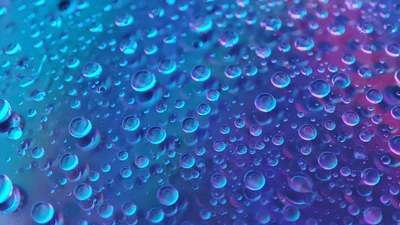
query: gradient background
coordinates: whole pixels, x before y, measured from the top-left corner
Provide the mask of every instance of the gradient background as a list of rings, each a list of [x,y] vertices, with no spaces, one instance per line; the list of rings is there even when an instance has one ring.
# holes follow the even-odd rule
[[[173,217],[165,219],[164,224],[182,224],[186,221],[199,224],[255,224],[255,213],[262,208],[271,214],[271,224],[304,224],[308,218],[315,218],[322,224],[344,224],[343,220],[349,216],[347,210],[348,204],[355,203],[363,210],[371,206],[380,207],[384,216],[381,224],[396,224],[392,217],[398,210],[398,196],[389,194],[389,186],[398,185],[397,156],[390,153],[386,141],[398,133],[398,121],[391,118],[390,109],[400,103],[399,89],[394,80],[394,74],[399,65],[398,57],[392,57],[385,53],[385,44],[397,43],[399,35],[384,28],[389,25],[398,26],[399,15],[393,2],[364,2],[362,10],[349,11],[343,2],[296,1],[307,10],[307,15],[301,20],[290,19],[288,12],[297,2],[253,1],[243,9],[234,1],[178,1],[172,6],[161,0],[133,1],[90,0],[85,8],[62,13],[58,9],[58,1],[49,1],[37,7],[33,1],[12,1],[0,0],[0,6],[8,10],[0,16],[0,42],[3,49],[12,43],[20,43],[21,51],[14,55],[0,54],[1,69],[0,98],[10,102],[13,113],[18,113],[23,119],[23,137],[16,141],[8,139],[6,131],[0,141],[0,173],[8,175],[14,184],[20,187],[24,194],[23,203],[17,212],[9,215],[0,215],[0,224],[34,224],[29,214],[31,206],[38,201],[49,201],[57,212],[61,212],[69,224],[78,224],[78,220],[85,219],[91,224],[112,224],[117,221],[120,205],[129,199],[138,206],[137,218],[143,218],[149,209],[160,206],[156,198],[158,187],[157,180],[174,185],[179,191],[178,213]],[[96,198],[103,198],[115,207],[114,217],[102,220],[94,209],[89,213],[81,210],[80,203],[70,194],[79,182],[88,182],[97,191]],[[68,132],[68,123],[76,116],[83,116],[91,120],[94,129],[101,133],[101,143],[94,151],[78,150],[79,143]],[[332,87],[330,95],[323,99],[312,98],[307,88],[313,79],[331,80],[326,67],[332,63],[351,78],[351,85],[344,89]],[[100,179],[95,182],[86,181],[85,176],[78,182],[69,182],[61,187],[59,179],[72,175],[59,169],[57,157],[65,152],[72,152],[79,157],[79,171],[99,171]],[[259,194],[261,200],[236,202],[232,200],[239,191],[244,174],[254,167],[266,175],[267,183]],[[217,154],[211,149],[215,140],[228,141],[233,136],[250,147],[263,140],[267,148],[254,155],[237,156],[231,153],[237,143],[231,143],[223,153]],[[304,195],[293,196],[286,184],[287,175],[301,171],[313,178],[315,198]],[[157,75],[157,85],[150,94],[139,94],[130,87],[130,75],[141,69],[146,69]],[[313,153],[307,156],[301,155],[298,150],[304,143],[291,126],[292,122],[300,125],[311,121],[318,130],[318,137],[311,142]],[[358,196],[361,170],[370,167],[378,169],[382,175],[380,183],[372,188],[369,196]],[[227,65],[236,64],[243,68],[250,62],[259,68],[257,76],[229,79],[223,74]],[[209,203],[216,193],[209,183],[210,176],[218,171],[228,177],[228,184],[223,190],[224,196],[215,207]],[[264,114],[256,110],[253,103],[255,97],[262,92],[270,92],[277,100],[277,106],[272,113]],[[320,153],[328,149],[337,155],[340,164],[333,170],[328,172],[318,168],[317,158]],[[213,29],[205,34],[192,32],[189,25],[195,15],[207,15],[213,19]],[[151,126],[163,126],[167,132],[168,139],[159,146],[148,143],[143,134]],[[286,89],[272,87],[270,80],[271,74],[285,69],[297,75]],[[212,69],[212,76],[207,82],[199,83],[190,79],[190,71],[200,63]],[[104,70],[98,79],[89,80],[83,77],[81,71],[84,64],[91,61],[99,62]],[[241,37],[234,48],[224,48],[218,42],[218,36],[225,30],[235,30]],[[268,32],[261,29],[259,21],[270,15],[279,16],[284,24],[278,32]],[[127,57],[118,50],[119,43],[129,35],[138,39],[138,48],[135,54]],[[179,155],[189,152],[205,165],[187,171],[179,167]],[[282,220],[281,210],[285,204],[293,204],[301,210],[301,218],[293,223]],[[315,45],[311,53],[298,51],[292,44],[299,35],[307,35],[313,38]],[[122,130],[121,123],[126,115],[138,115],[141,120],[141,130],[133,133]],[[157,72],[158,62],[166,57],[177,61],[178,67],[174,74],[166,75]],[[361,118],[360,124],[355,127],[346,127],[341,120],[342,113],[350,109],[357,111]],[[195,134],[185,134],[181,128],[181,123],[188,116],[196,117],[201,127]],[[384,102],[373,106],[364,98],[367,88],[376,88],[384,94]],[[135,20],[129,27],[119,27],[114,24],[115,17],[126,12],[132,14]],[[266,43],[272,50],[271,56],[264,60],[256,56],[251,47]],[[340,36],[332,36],[326,28],[334,22],[345,24],[346,32]],[[137,156],[148,156],[151,164],[145,169],[135,168],[134,161]],[[210,115],[203,117],[196,114],[195,109],[201,103],[208,103],[212,109]],[[217,102],[208,102],[204,95],[211,89],[220,89],[221,96]],[[36,146],[44,147],[45,155],[41,160],[33,160],[29,151]],[[370,34],[365,34],[356,29],[359,21],[371,23],[375,30]],[[264,133],[259,137],[252,137],[247,130],[256,123],[262,127]],[[369,79],[362,78],[356,72],[361,65],[369,68],[373,74]],[[133,175],[128,179],[120,179],[119,170],[125,167],[133,167]],[[162,8],[166,11],[162,18],[152,19],[147,13],[156,8]],[[349,66],[340,60],[345,53],[353,53],[357,62]],[[364,143],[357,137],[362,130],[367,130],[374,136],[370,142]],[[216,215],[206,222],[200,219],[199,212],[203,207]],[[371,54],[364,53],[359,46],[364,43],[374,44],[377,50]],[[31,86],[19,87],[22,77],[28,79],[36,74],[38,78]],[[247,122],[245,129],[234,129],[235,114]],[[287,53],[280,52],[276,46],[283,41],[292,45],[292,50]],[[36,102],[31,95],[37,90],[47,92],[44,101]],[[270,139],[277,134],[283,136],[286,142],[280,146],[273,145]],[[73,57],[80,59],[80,65],[74,69],[67,68],[66,62]],[[328,120],[334,120],[338,127],[329,133],[322,125]],[[311,76],[302,76],[299,69],[306,64],[314,70]],[[129,159],[123,162],[117,160],[117,154],[121,149],[129,152]],[[325,113],[323,106],[328,103],[336,104],[336,111],[332,114]],[[199,178],[184,180],[181,174],[191,174],[194,169],[201,174]],[[345,166],[350,167],[354,176],[342,177],[339,170]],[[157,54],[145,55],[144,49],[152,45],[158,45]],[[218,130],[224,123],[231,127],[230,135],[222,135]],[[201,157],[194,154],[195,147],[202,145],[208,152]],[[174,35],[177,39],[176,44],[165,44],[163,38]],[[185,100],[186,106],[177,110],[173,105],[177,99]],[[378,125],[371,122],[373,115],[382,115],[383,123]],[[317,10],[326,10],[330,15],[325,19],[317,18]],[[381,155],[389,155],[392,161],[390,166],[382,164]],[[266,162],[271,155],[279,160],[278,166],[271,166]],[[159,32],[155,38],[142,38],[153,28]],[[70,102],[77,99],[82,103],[80,109],[71,109]],[[361,214],[353,217],[354,224],[366,224]],[[103,174],[100,167],[105,163],[111,164],[111,171]],[[162,174],[154,174],[152,168],[159,165],[165,170]],[[160,102],[168,106],[164,113],[156,112]],[[28,109],[35,109],[38,114],[31,119],[27,116]],[[103,84],[107,90],[99,94],[95,89]],[[245,20],[251,17],[258,22],[250,26]],[[382,203],[382,196],[389,198],[392,204]],[[193,43],[201,40],[204,44],[199,49]],[[320,26],[314,30],[309,27],[315,21]],[[245,161],[245,167],[237,167],[238,161]],[[341,101],[346,97],[352,100],[347,105]],[[101,24],[102,32],[91,32]],[[175,157],[168,157],[171,150],[177,152]],[[222,86],[229,86],[229,91],[221,91]],[[298,112],[304,113],[306,117],[298,118]],[[354,193],[349,196],[344,193],[349,189]],[[330,177],[323,182],[318,176]],[[108,46],[102,50],[97,47],[103,44]],[[151,224],[144,219],[138,224]],[[243,19],[236,15],[248,13]],[[177,118],[175,123],[170,122],[171,117]],[[35,32],[40,32],[39,36],[31,37]],[[127,104],[133,97],[135,104]],[[337,141],[344,136],[345,142]],[[170,165],[163,162],[169,158]],[[260,159],[260,166],[254,165]]]

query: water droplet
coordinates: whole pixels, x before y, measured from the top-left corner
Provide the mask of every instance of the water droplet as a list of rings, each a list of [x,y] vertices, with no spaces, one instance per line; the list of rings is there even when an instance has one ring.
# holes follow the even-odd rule
[[[89,62],[85,64],[82,70],[82,74],[87,78],[94,78],[100,76],[102,72],[102,67],[99,63],[95,62]]]
[[[400,155],[400,136],[393,136],[388,142],[389,149],[395,154],[398,155]]]
[[[203,65],[199,65],[195,67],[194,68],[191,73],[191,76],[193,80],[200,82],[206,81],[211,75],[211,70],[207,67]]]
[[[196,131],[198,129],[199,125],[198,121],[193,118],[189,117],[185,119],[184,119],[182,123],[182,130],[187,133],[192,133]]]
[[[59,160],[59,164],[60,168],[66,171],[70,171],[74,169],[75,169],[79,162],[78,158],[75,154],[71,153],[66,153],[62,155],[61,155]]]
[[[11,115],[11,106],[7,100],[4,100],[0,99],[0,123],[1,123],[7,120]]]
[[[318,162],[321,167],[326,170],[331,170],[335,168],[337,166],[338,162],[337,157],[333,154],[329,152],[322,152],[318,157]]]
[[[271,94],[267,93],[261,93],[263,94],[259,94],[255,99],[254,104],[257,109],[262,112],[269,112],[273,110],[276,106],[276,101],[274,97]]]
[[[176,203],[179,198],[179,194],[178,190],[174,187],[170,185],[167,185],[160,187],[157,192],[157,198],[159,202],[163,205],[168,206],[170,206]]]
[[[291,79],[290,79],[289,75],[283,72],[276,72],[271,78],[271,82],[275,87],[279,88],[283,88],[287,87],[290,83]]]
[[[8,177],[7,175],[0,175],[0,204],[5,202],[12,194],[13,186],[11,181]]]
[[[298,129],[298,133],[300,137],[304,140],[314,140],[317,136],[317,130],[312,125],[308,124],[304,124]]]
[[[369,102],[373,104],[377,104],[381,102],[382,102],[383,98],[383,96],[381,92],[379,90],[375,89],[371,89],[366,92],[366,98]]]
[[[236,65],[230,65],[225,69],[225,73],[226,77],[231,78],[229,79],[234,79],[240,77],[242,73],[242,71],[240,67]]]
[[[131,81],[131,88],[138,92],[145,92],[151,90],[156,84],[156,79],[155,75],[150,72],[146,70],[142,70],[137,72],[132,76]]]
[[[380,223],[381,222],[383,218],[381,209],[378,207],[369,207],[363,211],[363,217],[365,221],[366,222],[371,225],[375,225]]]
[[[254,170],[249,170],[245,175],[243,179],[243,181],[247,189],[248,188],[249,190],[256,191],[261,190],[264,186],[266,182],[264,175],[259,172]]]
[[[273,16],[268,16],[268,17],[260,22],[260,26],[263,28],[268,31],[276,31],[280,29],[282,25],[282,21],[277,17]]]
[[[227,30],[227,31],[222,32],[219,37],[218,40],[221,45],[227,48],[232,47],[237,44],[239,40],[239,36],[236,32],[231,30]]]
[[[295,206],[291,205],[286,205],[282,210],[282,215],[285,220],[290,222],[294,222],[298,220],[300,217],[300,213],[299,209]]]
[[[127,131],[134,131],[138,129],[140,125],[140,119],[134,116],[130,115],[131,116],[126,116],[123,120],[122,125],[123,129]]]
[[[30,212],[31,216],[31,217],[36,223],[41,224],[45,224],[49,222],[53,219],[54,214],[54,210],[53,206],[49,203],[41,201],[42,202],[36,202],[32,207]]]
[[[163,142],[166,138],[166,132],[162,127],[154,126],[156,127],[152,127],[147,131],[146,138],[151,144],[159,144]]]
[[[31,154],[33,158],[38,159],[42,158],[43,157],[45,152],[44,149],[45,148],[40,147],[36,147],[32,149]]]
[[[98,207],[98,211],[97,211],[99,216],[104,219],[110,218],[113,215],[114,211],[114,207],[112,205],[105,203],[103,204]]]
[[[295,40],[294,45],[299,51],[309,51],[314,47],[314,43],[313,39],[307,36],[301,36]]]
[[[83,183],[82,184],[78,184],[75,188],[73,193],[77,200],[82,201],[86,200],[90,198],[92,194],[92,187],[90,185]]]
[[[369,186],[374,186],[378,184],[380,180],[380,176],[378,171],[376,169],[372,168],[367,168],[363,170],[361,174],[361,178],[364,184],[368,185]]]
[[[91,132],[92,128],[92,126],[91,121],[83,117],[77,117],[73,119],[72,119],[68,127],[69,132],[73,137],[78,138],[82,138],[86,136]]]
[[[350,110],[346,111],[342,114],[342,119],[345,124],[349,126],[355,126],[360,122],[360,118],[358,114],[354,111]]]
[[[121,207],[121,211],[125,214],[123,215],[130,216],[131,216],[136,213],[137,209],[136,203],[135,205],[133,202],[128,202],[124,203]]]
[[[221,188],[225,187],[225,186],[227,183],[227,179],[221,174],[217,173],[213,175],[212,175],[210,179],[210,182],[213,187],[218,189]]]
[[[315,80],[311,82],[308,88],[308,89],[313,96],[317,98],[323,98],[327,96],[330,92],[330,88],[329,84],[325,81],[321,80]]]

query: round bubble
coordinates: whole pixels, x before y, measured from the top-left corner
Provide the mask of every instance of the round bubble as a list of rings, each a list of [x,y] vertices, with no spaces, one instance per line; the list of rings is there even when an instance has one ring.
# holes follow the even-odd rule
[[[361,7],[363,3],[363,1],[361,0],[345,0],[345,4],[348,9],[351,10],[356,11],[354,10],[359,10]]]
[[[12,110],[11,106],[7,100],[4,100],[0,99],[0,123],[2,123],[8,119],[11,115],[11,110]]]
[[[264,59],[268,58],[271,54],[272,52],[270,48],[266,45],[259,45],[261,46],[257,47],[255,51],[256,55],[262,59]]]
[[[231,79],[239,78],[241,76],[242,72],[241,68],[239,66],[235,65],[229,65],[225,70],[225,76]]]
[[[295,174],[287,177],[287,179],[289,187],[293,190],[300,193],[307,193],[312,192],[313,182],[311,178],[303,174]]]
[[[21,138],[23,134],[23,133],[20,127],[13,127],[8,130],[8,138],[12,140],[17,140]]]
[[[154,87],[156,83],[156,79],[155,75],[150,72],[146,70],[141,70],[137,72],[131,77],[131,85],[132,89],[138,92],[145,92],[150,90]]]
[[[163,210],[159,208],[152,208],[154,209],[150,209],[147,214],[147,218],[150,222],[155,223],[159,223],[163,221],[165,215],[164,214]]]
[[[164,129],[164,128],[157,126],[153,127],[152,127],[147,131],[146,138],[151,144],[159,144],[163,142],[166,138],[166,132]]]
[[[221,152],[225,150],[226,146],[225,142],[218,140],[214,142],[213,145],[213,149],[217,152]]]
[[[197,65],[199,66],[195,66],[191,73],[191,78],[195,81],[202,82],[208,80],[211,75],[211,70],[207,67],[203,65]]]
[[[259,172],[254,170],[249,170],[245,175],[243,181],[246,188],[250,190],[255,191],[261,190],[264,186],[266,182],[266,180],[263,174]]]
[[[294,45],[299,51],[307,51],[311,50],[314,46],[314,42],[312,38],[308,36],[301,36],[295,40]]]
[[[213,22],[212,18],[206,15],[198,15],[194,17],[194,18],[189,24],[191,30],[197,33],[200,33],[207,32],[212,29],[213,23]]]
[[[97,211],[99,216],[104,219],[110,218],[113,214],[114,210],[114,207],[112,205],[105,203],[99,206]]]
[[[135,165],[139,168],[145,168],[149,165],[150,161],[148,157],[146,156],[138,156],[135,160]]]
[[[126,116],[123,120],[122,124],[122,128],[127,131],[134,131],[138,129],[140,125],[140,119],[135,116],[129,115],[131,116]]]
[[[355,126],[360,122],[360,118],[358,114],[354,111],[350,110],[346,111],[342,114],[342,119],[345,124],[349,126]]]
[[[124,13],[119,15],[118,15],[115,20],[115,24],[119,27],[123,27],[128,26],[134,22],[134,19],[132,15],[128,13]]]
[[[32,207],[30,213],[31,217],[36,223],[41,224],[45,224],[51,221],[54,215],[54,210],[53,206],[49,203],[41,201],[42,202],[36,202]]]
[[[43,157],[45,152],[44,149],[45,148],[40,147],[36,147],[32,149],[31,152],[32,157],[36,159],[39,159]]]
[[[268,31],[275,31],[280,29],[282,25],[282,22],[280,18],[278,17],[272,16],[268,16],[268,17],[260,22],[260,26],[263,28]]]
[[[348,65],[351,65],[355,63],[356,59],[354,56],[354,55],[347,53],[348,54],[344,54],[342,58],[342,62]]]
[[[213,102],[218,100],[220,95],[219,91],[217,90],[209,90],[206,95],[207,100],[211,101]]]
[[[369,68],[363,67],[362,67],[358,69],[358,73],[360,77],[365,78],[370,78],[372,76],[372,72]]]
[[[5,202],[12,194],[13,186],[11,181],[8,177],[7,175],[0,175],[0,204]]]
[[[71,135],[76,138],[82,138],[88,135],[92,129],[92,122],[84,117],[76,117],[70,121],[68,128]]]
[[[248,149],[246,145],[242,144],[238,144],[240,145],[237,145],[235,149],[235,153],[239,155],[243,155],[247,153]]]
[[[322,80],[313,80],[309,85],[308,89],[313,96],[317,98],[323,98],[327,96],[330,92],[330,87],[328,83],[326,81]]]
[[[219,36],[218,40],[221,45],[227,48],[232,47],[238,43],[239,39],[239,35],[234,31],[230,30],[225,30],[227,31],[223,31]]]
[[[294,222],[298,220],[300,217],[300,212],[298,208],[292,205],[286,205],[282,210],[282,215],[284,219],[285,220],[290,222]]]
[[[309,218],[305,221],[305,225],[318,225],[318,221],[316,219],[312,218]]]
[[[132,170],[128,167],[124,167],[126,168],[122,168],[120,171],[120,174],[122,178],[129,178],[132,174]]]
[[[258,73],[258,69],[255,65],[249,64],[245,66],[244,70],[244,74],[247,76],[254,76]],[[400,84],[400,81],[399,82]]]
[[[345,31],[345,27],[342,25],[338,23],[334,23],[330,25],[327,28],[328,32],[333,35],[335,36],[339,36],[343,34]]]
[[[179,162],[182,168],[188,169],[193,167],[195,163],[195,158],[190,154],[183,154],[180,158]]]
[[[337,166],[338,162],[337,157],[333,154],[329,152],[322,152],[318,157],[318,162],[321,167],[326,170],[331,170],[335,168]]]
[[[373,104],[377,104],[381,102],[382,102],[383,98],[383,96],[381,92],[379,90],[375,89],[371,89],[366,92],[366,98],[369,102]]]
[[[136,41],[132,38],[127,38],[122,40],[119,47],[120,51],[127,55],[130,55],[135,53],[138,46]]]
[[[314,126],[313,126],[309,124],[303,124],[298,130],[298,135],[304,140],[314,140],[317,136],[317,131]]]
[[[70,68],[75,68],[80,65],[80,60],[76,58],[72,58],[68,60],[67,63],[67,67]]]
[[[199,122],[193,118],[189,117],[185,119],[184,119],[182,123],[182,127],[181,125],[183,131],[187,133],[191,133],[195,132],[198,128],[199,126]]]
[[[354,203],[352,204],[350,204],[348,208],[348,210],[349,214],[353,216],[357,216],[360,212],[361,211],[358,205]]]
[[[378,171],[376,169],[372,168],[367,168],[363,170],[361,174],[361,178],[364,184],[368,185],[369,186],[374,186],[378,184],[380,180],[380,176]]]
[[[279,135],[274,135],[272,138],[272,143],[277,146],[279,146],[283,144],[284,143],[284,139],[281,135],[277,134]]]
[[[275,87],[280,88],[284,88],[288,86],[290,84],[291,80],[290,76],[286,73],[282,72],[276,72],[271,78],[271,82]]]
[[[121,211],[122,211],[124,215],[129,216],[130,216],[136,213],[137,209],[136,203],[135,205],[133,202],[127,202],[121,205]]]
[[[203,220],[208,220],[210,219],[212,215],[210,211],[206,209],[201,209],[199,215],[200,213],[200,218]]]
[[[227,181],[226,177],[219,173],[215,173],[217,174],[212,175],[210,179],[210,182],[213,187],[219,189],[225,187],[226,183],[227,185]]]
[[[359,136],[360,140],[364,142],[368,142],[371,141],[372,137],[372,135],[367,131],[364,131],[360,132]]]
[[[102,67],[99,63],[95,62],[88,62],[83,66],[82,73],[84,77],[88,78],[92,78],[100,76],[102,72]]]
[[[331,81],[333,86],[339,88],[347,88],[350,84],[351,83],[350,78],[346,75],[342,73],[340,73],[332,76]]]
[[[391,110],[391,115],[394,119],[399,120],[400,120],[400,106],[394,106]]]
[[[276,101],[274,97],[271,94],[267,93],[261,93],[263,94],[259,94],[255,99],[254,104],[257,109],[262,112],[269,112],[273,110],[276,106]]]
[[[208,115],[211,111],[211,107],[207,104],[201,103],[203,104],[198,105],[197,109],[196,110],[199,115],[204,116]]]
[[[399,57],[400,55],[400,46],[397,44],[395,43],[390,44],[386,45],[385,50],[388,55],[394,57]]]
[[[363,217],[366,223],[371,225],[375,225],[380,223],[382,221],[383,215],[382,217],[382,212],[381,208],[377,207],[369,207],[363,211]]]
[[[175,105],[174,103],[175,108],[180,109],[184,107],[185,105],[185,101],[180,99],[179,99],[175,101]]]
[[[73,193],[77,200],[82,201],[89,199],[91,197],[93,190],[92,192],[92,187],[90,185],[83,183],[82,184],[78,184],[75,188]]]
[[[261,135],[262,133],[262,128],[260,126],[254,125],[250,127],[249,131],[252,136],[257,137]]]
[[[400,136],[393,136],[390,140],[389,138],[388,144],[389,148],[393,154],[400,155]]]
[[[270,215],[267,211],[263,210],[259,210],[256,214],[256,219],[259,224],[265,224],[269,223],[271,219]]]
[[[163,74],[170,74],[174,72],[176,70],[177,66],[175,61],[171,59],[162,59],[159,63],[158,67],[158,71]]]
[[[179,193],[177,189],[174,187],[170,185],[167,185],[160,187],[157,192],[157,198],[158,200],[161,204],[166,206],[170,206],[176,203],[179,197]]]
[[[68,171],[73,170],[77,166],[79,162],[78,158],[75,154],[71,153],[66,153],[62,155],[61,155],[59,160],[59,164],[60,168],[64,170],[64,171]]]

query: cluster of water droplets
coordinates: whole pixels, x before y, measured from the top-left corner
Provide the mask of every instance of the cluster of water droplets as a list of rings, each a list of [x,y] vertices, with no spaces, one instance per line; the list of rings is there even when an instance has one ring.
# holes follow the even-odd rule
[[[222,224],[244,225],[261,224],[400,224],[399,202],[400,182],[398,171],[400,150],[400,74],[397,61],[400,54],[398,27],[400,4],[393,1],[272,1],[241,0],[229,1],[134,1],[122,0],[116,1],[38,0],[0,3],[0,16],[3,29],[0,56],[1,74],[0,127],[5,155],[0,177],[0,214],[12,224],[28,215],[29,223],[61,225],[66,224]]]

